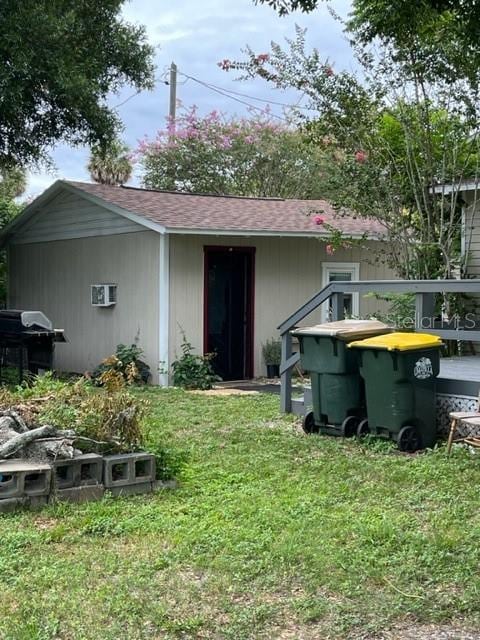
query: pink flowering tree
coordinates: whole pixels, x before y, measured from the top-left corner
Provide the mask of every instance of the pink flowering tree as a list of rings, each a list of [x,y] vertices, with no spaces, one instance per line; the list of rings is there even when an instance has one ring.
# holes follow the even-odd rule
[[[247,118],[226,118],[215,110],[202,117],[194,107],[180,114],[175,123],[170,122],[152,138],[147,137],[139,143],[135,156],[142,168],[144,185],[150,188],[206,193],[258,196],[313,198],[319,195],[320,176],[323,170],[323,156],[316,145],[312,145],[299,130],[273,117],[269,110]]]
[[[465,237],[465,250],[461,252],[462,205],[461,180],[480,181],[480,77],[477,73],[472,83],[453,74],[447,78],[430,74],[412,58],[405,62],[392,43],[377,43],[377,49],[369,50],[353,32],[349,33],[359,72],[338,71],[315,49],[307,50],[305,30],[297,27],[296,36],[283,47],[273,42],[269,54],[258,54],[247,46],[241,61],[222,60],[221,68],[244,79],[261,78],[280,90],[297,90],[302,98],[302,109],[297,112],[297,123],[327,160],[318,186],[322,196],[329,200],[339,213],[375,219],[383,225],[389,246],[380,258],[394,268],[401,278],[450,278],[465,273],[471,234]],[[330,252],[349,241],[333,229]],[[441,184],[451,184],[454,188],[442,190]],[[312,215],[312,226],[318,224]]]

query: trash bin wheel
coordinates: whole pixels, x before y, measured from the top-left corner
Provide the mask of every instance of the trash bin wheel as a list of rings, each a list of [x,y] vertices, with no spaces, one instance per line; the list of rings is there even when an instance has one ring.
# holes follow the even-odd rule
[[[421,441],[420,437],[416,428],[412,426],[404,426],[399,432],[397,437],[397,441],[398,447],[400,451],[408,452],[412,452],[416,451],[421,448]]]
[[[350,438],[354,436],[358,427],[359,421],[360,419],[356,416],[348,416],[343,422],[341,426],[341,433],[342,437]]]
[[[365,436],[370,433],[370,431],[368,423],[368,419],[364,418],[366,419],[361,420],[357,428],[356,434],[358,438],[361,438]]]
[[[313,411],[307,413],[304,417],[302,421],[302,427],[305,433],[310,434],[315,433],[319,433],[320,428],[316,425]]]

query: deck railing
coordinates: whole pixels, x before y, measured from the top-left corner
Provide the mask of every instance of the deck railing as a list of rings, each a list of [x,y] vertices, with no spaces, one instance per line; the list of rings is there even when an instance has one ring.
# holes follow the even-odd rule
[[[361,294],[373,293],[378,294],[393,293],[391,294],[410,293],[415,294],[415,316],[412,323],[413,330],[433,333],[445,339],[455,340],[480,341],[480,322],[472,319],[465,326],[456,321],[434,321],[435,294],[455,293],[460,294],[480,294],[480,279],[468,279],[464,280],[441,280],[343,281],[332,282],[316,294],[283,322],[278,327],[282,343],[282,356],[280,368],[281,384],[281,411],[289,413],[292,407],[292,372],[300,357],[298,353],[293,353],[291,331],[304,319],[324,303],[331,299],[331,321],[344,319],[344,295],[356,293]],[[427,317],[433,321],[426,327],[424,321]]]

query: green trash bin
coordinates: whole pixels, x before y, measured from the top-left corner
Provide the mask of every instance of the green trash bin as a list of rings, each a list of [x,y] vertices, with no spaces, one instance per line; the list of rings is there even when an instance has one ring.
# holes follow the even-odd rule
[[[349,437],[355,434],[360,423],[365,417],[365,400],[362,380],[359,374],[357,353],[348,349],[348,342],[392,331],[385,324],[374,320],[344,320],[293,330],[292,334],[299,342],[302,368],[310,374],[311,382],[313,411],[306,414],[303,423],[304,430],[308,433],[319,432],[331,435]]]
[[[439,336],[417,333],[397,333],[351,342],[349,347],[358,353],[360,373],[365,383],[368,420],[363,422],[358,435],[369,433],[380,437],[394,439],[401,451],[415,451],[421,448],[432,447],[435,443],[437,435],[436,424],[436,381],[439,371],[440,350],[443,344]]]

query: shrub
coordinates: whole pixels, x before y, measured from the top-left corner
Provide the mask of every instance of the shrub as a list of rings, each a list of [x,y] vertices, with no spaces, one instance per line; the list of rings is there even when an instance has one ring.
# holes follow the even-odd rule
[[[193,353],[193,348],[186,338],[184,333],[181,347],[182,353],[181,357],[172,363],[173,377],[173,385],[188,389],[195,389],[206,390],[211,389],[214,383],[222,380],[214,371],[212,365],[212,360],[216,355],[213,353],[202,355],[197,355]]]
[[[150,377],[150,368],[141,358],[143,354],[142,349],[135,344],[128,346],[119,343],[115,353],[102,361],[92,373],[92,378],[96,384],[106,386],[112,390],[118,389],[127,384],[147,383]]]
[[[277,339],[272,338],[262,345],[262,352],[265,364],[270,365],[280,365],[281,361],[281,341]]]

